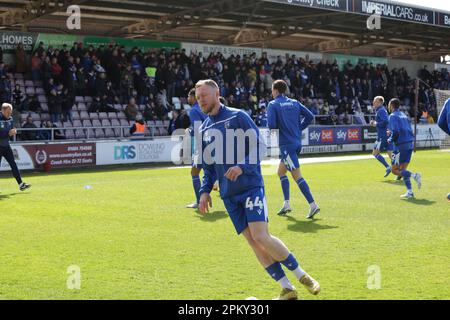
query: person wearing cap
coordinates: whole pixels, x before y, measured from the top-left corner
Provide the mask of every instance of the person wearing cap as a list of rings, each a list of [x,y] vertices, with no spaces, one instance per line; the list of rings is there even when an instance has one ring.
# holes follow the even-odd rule
[[[134,139],[136,139],[143,138],[145,133],[146,125],[142,115],[138,114],[136,117],[136,121],[130,129],[131,138]]]
[[[19,185],[19,189],[22,191],[31,187],[32,186],[22,181],[21,175],[17,166],[14,156],[13,151],[10,145],[10,137],[17,135],[17,130],[14,128],[12,115],[13,109],[12,105],[8,103],[3,103],[1,108],[0,121],[0,166],[1,164],[2,157],[4,157],[10,166],[14,177]]]

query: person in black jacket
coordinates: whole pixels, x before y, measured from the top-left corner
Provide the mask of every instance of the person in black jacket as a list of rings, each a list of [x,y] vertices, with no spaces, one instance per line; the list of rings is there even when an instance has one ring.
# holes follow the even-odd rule
[[[32,186],[22,181],[21,175],[19,170],[15,161],[14,153],[10,145],[10,137],[16,136],[17,132],[13,125],[13,120],[11,116],[13,111],[12,105],[8,103],[3,103],[1,108],[0,121],[0,165],[3,156],[10,166],[14,176],[16,180],[19,185],[20,190],[22,191],[31,187]]]

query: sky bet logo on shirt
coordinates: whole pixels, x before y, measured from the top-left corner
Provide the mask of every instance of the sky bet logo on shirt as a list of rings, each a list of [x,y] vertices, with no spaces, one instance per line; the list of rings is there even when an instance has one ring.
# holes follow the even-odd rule
[[[136,157],[136,153],[135,146],[115,146],[114,149],[114,159],[116,160],[120,160],[135,159]]]

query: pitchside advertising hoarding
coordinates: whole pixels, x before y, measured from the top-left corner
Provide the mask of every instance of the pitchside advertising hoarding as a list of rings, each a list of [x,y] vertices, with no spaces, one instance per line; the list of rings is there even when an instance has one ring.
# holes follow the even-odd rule
[[[152,140],[106,141],[100,141],[93,143],[80,143],[12,144],[13,154],[20,170],[45,170],[57,168],[73,168],[100,165],[129,164],[142,163],[166,163],[183,164],[180,160],[187,161],[188,157],[182,157],[183,144],[180,136],[175,137],[160,138]],[[340,126],[336,127],[316,126],[311,126],[302,132],[302,143],[304,147],[302,153],[321,153],[355,151],[362,151],[364,146],[371,148],[377,137],[376,127],[370,126]],[[430,125],[417,125],[417,147],[435,147],[440,145],[440,140],[444,139],[445,135],[436,124]],[[260,128],[261,135],[268,148],[268,155],[276,156],[278,152],[278,135],[266,128]],[[4,159],[1,162],[0,171],[9,171],[10,167]]]
[[[362,143],[362,127],[354,126],[342,126],[338,127],[310,127],[308,137],[308,145],[329,145],[352,144]]]
[[[22,145],[14,144],[12,146],[14,157],[20,170],[35,169],[68,168],[82,167],[87,166],[94,166],[96,163],[96,143],[57,143],[55,144],[26,144]],[[11,169],[7,162],[3,160],[0,167],[0,171],[7,171]]]
[[[97,142],[97,155],[96,159],[97,165],[126,164],[139,163],[166,162],[179,161],[180,155],[181,144],[179,140],[168,138],[162,138],[162,139],[135,141],[117,142]]]

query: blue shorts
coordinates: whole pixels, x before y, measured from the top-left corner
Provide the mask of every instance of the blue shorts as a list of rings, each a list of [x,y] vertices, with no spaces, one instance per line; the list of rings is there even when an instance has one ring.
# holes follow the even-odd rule
[[[375,142],[373,150],[383,151],[393,151],[393,146],[392,142],[390,145],[387,141],[387,137],[386,139],[380,139]]]
[[[241,233],[248,227],[248,223],[255,222],[268,222],[268,210],[265,195],[264,188],[258,187],[250,190],[242,194],[226,198],[223,199],[224,204],[238,235]]]
[[[396,165],[397,166],[406,163],[410,163],[412,156],[413,150],[411,149],[407,149],[409,150],[396,150],[392,155],[392,165]]]
[[[301,146],[295,147],[284,146],[280,146],[280,155],[281,163],[282,161],[285,165],[288,171],[291,171],[296,169],[300,167],[299,160],[298,158],[300,154],[302,148]]]

